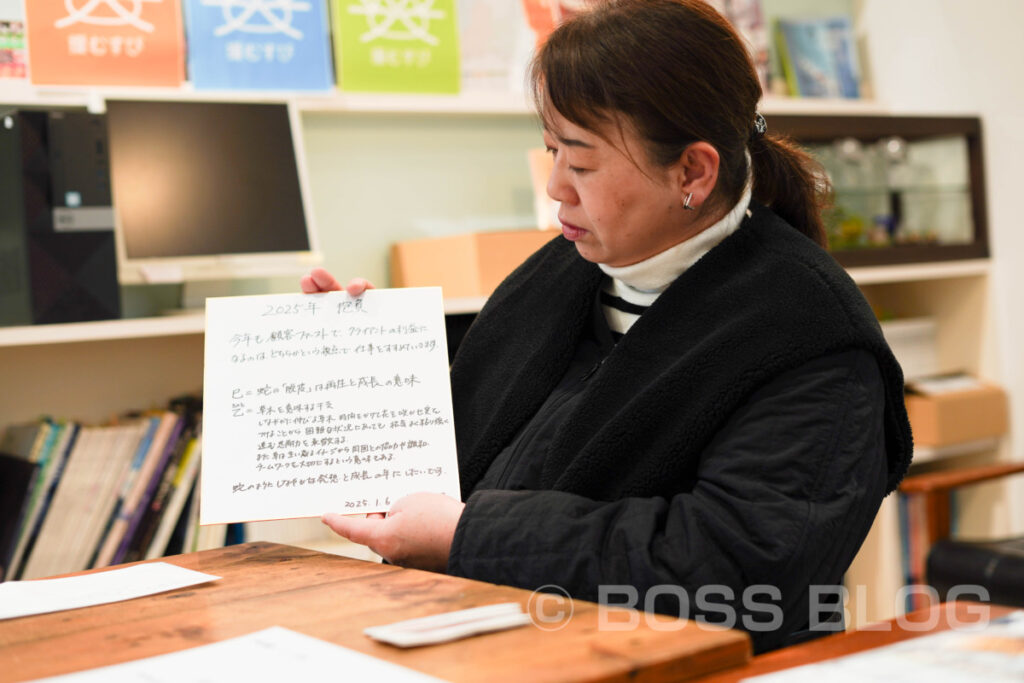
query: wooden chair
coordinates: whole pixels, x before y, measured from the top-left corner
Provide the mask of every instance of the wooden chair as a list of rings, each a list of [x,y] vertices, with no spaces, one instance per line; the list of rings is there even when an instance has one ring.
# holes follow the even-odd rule
[[[909,577],[926,582],[938,590],[940,599],[944,600],[953,586],[974,585],[982,586],[989,591],[989,599],[993,602],[1006,605],[1024,607],[1024,537],[990,541],[950,540],[951,524],[951,493],[960,487],[992,480],[1024,471],[1024,463],[991,465],[938,472],[907,477],[899,487],[900,492],[909,496],[922,496],[926,528],[924,534],[924,545],[928,549],[925,577]]]

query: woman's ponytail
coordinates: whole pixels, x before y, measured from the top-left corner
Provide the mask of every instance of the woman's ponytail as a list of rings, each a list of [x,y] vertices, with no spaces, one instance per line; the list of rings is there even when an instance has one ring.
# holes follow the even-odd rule
[[[821,212],[832,203],[832,189],[824,168],[790,139],[779,135],[754,133],[749,144],[753,170],[753,185],[752,192],[754,199],[772,208],[775,213],[823,247],[828,245]]]

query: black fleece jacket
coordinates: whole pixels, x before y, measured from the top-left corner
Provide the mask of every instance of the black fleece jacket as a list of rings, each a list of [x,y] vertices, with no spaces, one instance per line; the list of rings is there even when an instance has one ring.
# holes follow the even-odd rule
[[[894,488],[910,463],[911,437],[902,401],[902,376],[865,301],[844,271],[823,251],[764,207],[752,205],[753,216],[673,283],[629,331],[566,404],[540,450],[525,454],[535,465],[526,479],[495,479],[492,469],[531,422],[579,356],[602,274],[563,240],[555,239],[527,261],[493,295],[462,343],[451,372],[463,495],[467,502],[449,557],[450,573],[529,588],[555,583],[581,599],[601,599],[601,587],[631,586],[639,592],[639,608],[651,593],[651,609],[694,617],[715,613],[698,605],[701,586],[720,586],[712,601],[732,607],[737,619],[771,616],[744,603],[742,592],[760,584],[777,587],[782,618],[770,631],[753,630],[758,651],[775,647],[808,622],[808,584],[838,582],[863,539],[884,493]],[[665,593],[664,584],[685,588],[689,601]]]

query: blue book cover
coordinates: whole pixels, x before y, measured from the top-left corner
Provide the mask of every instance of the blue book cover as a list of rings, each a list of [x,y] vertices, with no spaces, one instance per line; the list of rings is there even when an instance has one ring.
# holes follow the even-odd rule
[[[852,25],[847,16],[800,20],[780,19],[777,25],[777,39],[781,62],[791,94],[803,97],[834,97],[859,98],[859,71]]]
[[[860,96],[859,84],[860,78],[853,28],[849,17],[842,16],[825,19],[825,29],[829,48],[832,53],[835,73],[839,88],[839,96],[846,98],[856,98]]]
[[[164,471],[170,458],[173,453],[186,421],[183,416],[179,416],[164,447],[137,508],[134,512],[111,564],[118,564],[124,561],[139,526],[159,483],[163,480]]]
[[[321,91],[333,88],[331,48],[326,0],[184,0],[185,20],[189,54],[188,63],[189,77],[196,89]]]

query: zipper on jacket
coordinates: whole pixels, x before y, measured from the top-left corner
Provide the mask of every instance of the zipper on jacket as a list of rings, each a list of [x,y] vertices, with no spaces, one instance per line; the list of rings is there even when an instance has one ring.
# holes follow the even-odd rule
[[[581,383],[586,381],[594,375],[603,364],[606,357],[600,360],[587,371],[584,375],[580,377],[579,382]]]

